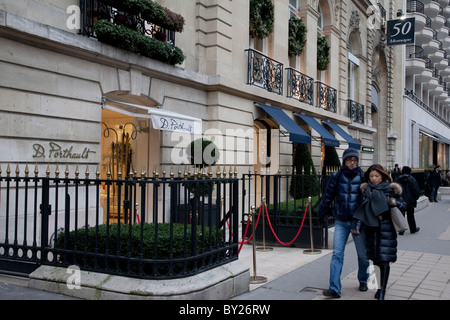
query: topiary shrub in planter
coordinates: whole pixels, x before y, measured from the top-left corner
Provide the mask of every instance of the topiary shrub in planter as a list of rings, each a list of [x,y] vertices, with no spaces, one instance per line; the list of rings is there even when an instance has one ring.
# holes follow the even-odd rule
[[[203,180],[202,171],[205,167],[214,165],[220,157],[220,153],[216,145],[210,140],[204,138],[200,138],[191,142],[188,146],[186,151],[189,162],[199,170],[198,180],[186,181],[185,185],[189,190],[192,195],[188,204],[181,204],[178,208],[178,214],[175,215],[174,219],[178,222],[185,222],[188,218],[191,223],[193,216],[197,217],[197,223],[200,224],[204,223],[206,225],[217,225],[218,223],[220,213],[217,206],[213,201],[214,182]],[[195,215],[192,211],[196,211]]]
[[[300,143],[295,143],[295,148],[294,167],[297,174],[292,176],[290,188],[290,195],[295,199],[306,198],[310,196],[317,196],[319,189],[318,180],[316,176],[316,171],[312,159],[311,155],[306,144]]]
[[[106,20],[99,20],[93,27],[99,41],[116,47],[125,50],[145,56],[154,59],[174,65],[182,63],[185,58],[181,49],[168,43],[146,36],[124,26],[120,25],[116,25]]]

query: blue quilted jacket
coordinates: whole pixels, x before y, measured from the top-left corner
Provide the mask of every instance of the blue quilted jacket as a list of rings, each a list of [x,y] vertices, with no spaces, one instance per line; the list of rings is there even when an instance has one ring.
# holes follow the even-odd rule
[[[338,174],[339,171],[332,173],[329,181],[326,187],[325,191],[318,209],[318,215],[321,219],[329,213],[328,209],[333,199],[335,199],[332,209],[332,215],[337,219],[341,221],[348,221],[352,220],[353,214],[360,205],[361,203],[361,197],[360,186],[363,181],[363,171],[359,166],[352,170],[350,170],[345,164],[340,169],[342,173]],[[336,181],[336,176],[338,175],[337,179],[340,181]]]

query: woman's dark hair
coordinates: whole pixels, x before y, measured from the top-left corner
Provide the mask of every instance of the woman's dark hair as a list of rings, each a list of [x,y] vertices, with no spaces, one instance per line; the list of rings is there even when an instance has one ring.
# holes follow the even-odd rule
[[[392,178],[391,177],[384,169],[380,164],[373,164],[367,169],[364,175],[364,180],[368,182],[369,180],[370,182],[369,178],[370,172],[374,170],[378,171],[382,176],[383,178],[383,180],[387,180],[390,184],[392,182]]]

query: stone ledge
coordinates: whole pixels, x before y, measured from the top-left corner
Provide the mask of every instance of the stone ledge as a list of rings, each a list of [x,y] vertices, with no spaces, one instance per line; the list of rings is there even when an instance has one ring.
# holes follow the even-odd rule
[[[67,280],[73,274],[67,268],[47,266],[42,266],[30,274],[29,287],[41,290],[62,294],[78,298],[90,300],[167,300],[177,299],[179,300],[190,299],[209,300],[228,299],[249,291],[249,283],[250,275],[249,268],[239,261],[235,261],[187,278],[164,280],[148,280],[84,271],[80,270],[80,280],[79,289],[74,288],[70,289]]]

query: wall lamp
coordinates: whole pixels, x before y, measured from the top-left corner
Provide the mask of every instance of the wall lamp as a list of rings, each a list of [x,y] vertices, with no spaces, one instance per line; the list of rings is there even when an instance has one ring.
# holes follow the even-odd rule
[[[397,14],[396,13],[397,18],[402,19],[402,20],[406,18],[406,17],[403,12],[402,9],[398,9]]]

